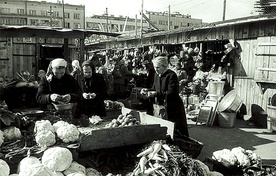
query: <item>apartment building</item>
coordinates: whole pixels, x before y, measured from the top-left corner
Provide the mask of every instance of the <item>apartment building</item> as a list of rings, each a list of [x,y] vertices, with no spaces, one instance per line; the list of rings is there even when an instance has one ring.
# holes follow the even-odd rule
[[[146,11],[149,21],[151,21],[155,27],[159,29],[160,30],[170,30],[183,28],[202,25],[202,19],[199,19],[191,18],[191,15],[185,15],[181,14],[178,12],[170,13],[170,16],[168,12],[156,12]],[[170,25],[168,22],[170,19]]]
[[[41,26],[62,27],[74,29],[79,28],[84,28],[85,24],[85,6],[81,5],[63,4],[59,0],[55,3],[43,1],[16,0],[0,0],[0,25],[20,25]]]

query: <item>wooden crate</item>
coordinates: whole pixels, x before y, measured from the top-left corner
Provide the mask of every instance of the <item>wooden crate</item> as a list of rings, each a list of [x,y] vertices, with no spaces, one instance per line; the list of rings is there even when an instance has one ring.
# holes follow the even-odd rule
[[[147,116],[146,114],[142,112],[136,111],[122,107],[122,114],[130,113],[136,118],[141,121],[141,125],[128,126],[111,128],[106,128],[102,127],[96,128],[87,128],[82,132],[82,136],[79,149],[81,151],[87,151],[96,149],[111,148],[124,146],[137,144],[141,144],[151,142],[155,140],[163,140],[167,138],[168,134],[172,135],[174,129],[174,123],[168,121],[151,116]],[[156,118],[156,121],[153,121],[154,118]]]

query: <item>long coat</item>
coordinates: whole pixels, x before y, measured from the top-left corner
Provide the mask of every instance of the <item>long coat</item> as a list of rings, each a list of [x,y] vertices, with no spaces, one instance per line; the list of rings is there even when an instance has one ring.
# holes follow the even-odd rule
[[[183,102],[179,95],[179,82],[177,76],[175,72],[169,69],[168,69],[160,76],[156,73],[154,77],[154,83],[153,88],[157,93],[156,97],[157,101],[156,103],[160,105],[164,105],[166,110],[167,117],[169,121],[175,122],[175,129],[179,131],[180,133],[184,135],[189,136],[186,117],[184,106]]]
[[[97,96],[93,99],[83,99],[82,104],[82,112],[86,115],[90,116],[93,115],[106,116],[106,112],[105,107],[104,100],[107,96],[107,89],[105,81],[102,75],[95,73],[94,74],[93,72],[92,77],[83,79],[83,91],[86,93],[95,93],[96,95]]]

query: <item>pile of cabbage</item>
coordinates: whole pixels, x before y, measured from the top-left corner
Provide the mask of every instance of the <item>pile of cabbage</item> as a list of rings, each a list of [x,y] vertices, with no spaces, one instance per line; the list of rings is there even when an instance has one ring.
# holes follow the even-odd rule
[[[226,167],[230,167],[235,166],[242,168],[245,168],[249,166],[257,165],[259,164],[261,159],[260,158],[257,154],[250,150],[245,150],[244,148],[240,147],[236,147],[231,149],[224,149],[213,152],[212,160],[213,159]]]
[[[96,170],[92,168],[86,168],[82,165],[73,160],[72,154],[70,150],[66,148],[56,146],[58,147],[52,147],[45,150],[41,158],[37,158],[33,156],[27,156],[21,160],[18,166],[17,173],[10,174],[10,170],[9,166],[5,161],[0,159],[0,166],[1,176],[102,176],[102,174]]]
[[[62,142],[66,143],[70,143],[78,141],[80,137],[80,133],[77,127],[74,125],[64,121],[58,121],[53,124],[48,120],[39,120],[41,121],[36,121],[34,130],[35,138],[36,143],[41,147],[46,148],[52,146],[56,143],[56,137],[60,139]]]

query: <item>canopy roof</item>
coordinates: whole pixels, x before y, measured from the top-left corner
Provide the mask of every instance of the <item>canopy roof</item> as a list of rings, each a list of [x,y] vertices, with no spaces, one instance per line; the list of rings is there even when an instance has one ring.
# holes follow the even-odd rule
[[[38,37],[45,38],[43,37],[52,38],[78,38],[83,39],[90,36],[94,34],[97,35],[102,35],[116,37],[122,34],[118,33],[103,32],[94,30],[84,29],[77,29],[57,28],[48,27],[28,26],[11,26],[3,25],[1,26],[0,27],[0,37]]]

